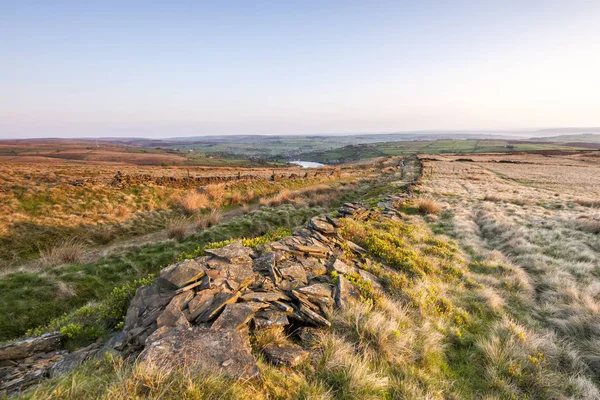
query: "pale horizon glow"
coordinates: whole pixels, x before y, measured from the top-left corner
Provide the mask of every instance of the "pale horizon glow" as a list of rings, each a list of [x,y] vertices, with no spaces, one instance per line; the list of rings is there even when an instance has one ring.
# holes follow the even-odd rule
[[[488,130],[501,131],[557,127],[600,126],[600,1],[566,0],[450,1],[299,1],[151,2],[60,2],[0,1],[0,138],[125,136],[164,137],[233,134],[303,134],[358,133],[443,130]]]

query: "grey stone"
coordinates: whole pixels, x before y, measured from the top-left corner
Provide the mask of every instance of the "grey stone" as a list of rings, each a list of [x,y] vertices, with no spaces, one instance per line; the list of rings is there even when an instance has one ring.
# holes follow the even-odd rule
[[[384,290],[379,280],[376,276],[369,272],[362,269],[359,269],[359,273],[362,279],[371,283],[371,286],[375,289],[379,291],[380,291]]]
[[[280,344],[272,343],[264,347],[263,351],[269,360],[276,365],[282,365],[290,367],[294,367],[306,360],[309,354],[310,353],[298,345],[292,344]]]
[[[333,286],[325,283],[317,283],[312,285],[304,287],[298,289],[298,291],[310,297],[332,297],[333,293]]]
[[[194,260],[185,260],[162,269],[160,273],[160,279],[161,281],[170,283],[175,288],[180,288],[201,278],[206,273],[206,267]]]
[[[4,346],[0,347],[0,360],[16,360],[26,358],[39,353],[51,352],[60,348],[63,337],[59,332],[52,332],[36,337],[19,340]]]
[[[190,325],[184,313],[175,305],[169,304],[156,319],[157,327],[159,328],[164,326],[173,327],[180,326],[186,328],[190,326]]]
[[[337,307],[342,308],[342,309],[347,307],[351,304],[357,303],[360,299],[360,294],[359,290],[344,277],[340,275],[338,279],[337,285],[335,293],[335,300]]]
[[[300,265],[294,265],[289,267],[280,269],[280,272],[283,278],[292,281],[296,281],[302,284],[306,284],[308,281],[306,272],[304,268]]]
[[[50,376],[55,377],[63,374],[80,365],[85,361],[99,354],[101,349],[102,345],[101,343],[93,343],[88,346],[77,350],[67,355],[63,358],[54,364],[50,369]]]
[[[358,268],[349,265],[339,259],[335,259],[335,260],[331,265],[334,270],[340,274],[352,274],[358,272]]]
[[[214,298],[218,291],[215,289],[207,289],[197,293],[188,303],[188,307],[189,311],[188,320],[191,321],[195,320],[198,316],[209,308],[213,302]]]
[[[287,317],[283,312],[275,310],[270,309],[268,310],[262,310],[256,313],[254,320],[255,329],[264,329],[269,328],[275,326],[285,326],[289,325],[289,321]]]
[[[249,257],[252,252],[252,248],[244,247],[240,239],[230,244],[218,249],[206,249],[205,252],[212,255],[225,259],[232,263],[249,260]]]
[[[288,296],[287,296],[281,292],[277,291],[278,292],[249,292],[245,293],[241,296],[242,300],[246,301],[250,301],[269,302],[280,300],[290,300]]]
[[[302,322],[313,324],[317,326],[323,326],[330,327],[331,323],[325,318],[310,308],[302,304],[298,307],[298,311],[293,315],[297,316],[299,320],[304,321]]]
[[[275,257],[276,259],[275,253],[269,252],[260,256],[253,260],[253,270],[260,273],[264,274],[268,274],[275,265]]]
[[[235,303],[240,296],[240,292],[233,293],[223,292],[218,292],[214,297],[210,303],[200,312],[198,316],[195,320],[197,323],[210,321],[216,317],[223,309],[227,304]]]
[[[141,365],[147,364],[165,368],[169,370],[177,367],[201,372],[224,375],[236,379],[251,379],[259,377],[259,371],[254,358],[251,354],[247,338],[242,338],[241,333],[234,329],[218,329],[193,327],[189,329],[173,328],[158,339],[149,343],[138,359]]]
[[[308,224],[309,228],[327,235],[335,233],[336,229],[326,218],[322,217],[313,217]]]
[[[254,316],[254,311],[252,307],[244,303],[227,304],[223,311],[212,325],[212,329],[221,329],[225,328],[234,329],[239,329],[246,325],[250,319]]]

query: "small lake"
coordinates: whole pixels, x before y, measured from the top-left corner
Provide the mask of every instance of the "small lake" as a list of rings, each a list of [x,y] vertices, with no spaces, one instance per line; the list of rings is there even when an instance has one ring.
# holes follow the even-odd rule
[[[305,161],[288,161],[292,164],[295,164],[300,166],[304,168],[314,168],[324,166],[324,164],[319,163],[315,162]]]

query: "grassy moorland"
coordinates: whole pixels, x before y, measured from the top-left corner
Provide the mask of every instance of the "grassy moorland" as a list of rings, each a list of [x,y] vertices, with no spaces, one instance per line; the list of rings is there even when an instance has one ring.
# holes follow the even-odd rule
[[[42,254],[41,259],[31,266],[14,269],[7,268],[0,277],[0,340],[15,338],[30,330],[50,324],[49,329],[60,328],[69,318],[51,322],[63,314],[72,312],[92,301],[98,301],[109,297],[114,288],[122,286],[124,291],[131,290],[128,285],[137,279],[144,278],[175,261],[182,254],[188,253],[205,244],[237,237],[267,236],[281,228],[290,229],[303,225],[309,217],[330,211],[343,202],[386,188],[394,177],[384,163],[370,168],[296,181],[257,181],[249,183],[235,182],[230,185],[210,185],[202,192],[187,190],[178,198],[173,212],[176,216],[165,220],[165,237],[152,243],[130,247],[111,255],[90,261],[85,260],[87,248],[78,241],[63,242]],[[242,189],[254,192],[251,197],[256,201],[243,204],[238,199],[231,205],[231,193]],[[90,337],[101,336],[104,332],[95,326],[90,333]],[[239,196],[244,200],[245,193]]]
[[[312,171],[309,177],[304,178],[305,171],[298,167],[284,168],[190,167],[139,166],[123,163],[62,161],[54,163],[47,160],[35,162],[24,159],[0,162],[0,270],[9,270],[26,262],[38,259],[55,248],[74,240],[83,247],[99,246],[166,229],[176,218],[204,213],[213,208],[229,209],[257,203],[260,199],[285,190],[295,190],[332,182],[345,182],[363,176],[367,171],[337,170],[324,170],[316,177]],[[116,187],[111,184],[117,171],[134,176],[142,175],[182,179],[188,177],[235,177],[239,174],[255,177],[254,179],[187,187],[169,184],[151,184],[135,181],[123,187]],[[275,181],[268,180],[272,174],[278,175]],[[293,174],[298,176],[290,179],[279,176],[288,177]]]
[[[599,158],[586,154],[548,156],[522,154],[469,155],[469,162],[459,155],[439,155],[423,162],[423,175],[413,197],[393,203],[403,217],[397,221],[381,218],[364,221],[342,219],[342,236],[367,250],[362,258],[345,251],[344,258],[361,262],[363,268],[377,277],[384,287],[381,291],[357,276],[347,276],[360,290],[362,302],[329,315],[331,329],[321,331],[310,343],[311,358],[294,369],[271,365],[261,355],[261,346],[267,343],[287,343],[298,339],[278,329],[264,330],[252,338],[253,350],[259,359],[260,380],[245,382],[181,370],[166,371],[143,366],[115,355],[88,362],[64,376],[55,378],[24,394],[22,398],[102,398],[106,399],[169,398],[213,399],[485,399],[596,399],[600,397],[600,376],[598,372],[598,269],[600,265],[600,172]],[[361,183],[346,195],[374,206],[387,193],[398,193],[411,174],[380,168],[382,178]],[[78,310],[56,322],[76,339],[90,323],[90,312]],[[277,221],[259,233],[267,233],[249,244],[263,242],[287,233],[270,229],[284,225]],[[119,292],[113,292],[94,312],[105,312],[118,303]],[[179,248],[179,257],[197,253],[214,236],[195,243],[200,245],[192,250]],[[282,208],[265,208],[256,212],[272,213]],[[297,205],[282,205],[291,211],[299,212]]]

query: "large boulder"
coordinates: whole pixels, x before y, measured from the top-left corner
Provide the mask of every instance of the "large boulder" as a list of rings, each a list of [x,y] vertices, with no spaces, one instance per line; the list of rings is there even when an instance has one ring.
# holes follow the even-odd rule
[[[149,342],[139,358],[142,367],[146,365],[154,367],[163,368],[167,371],[177,368],[181,368],[195,371],[222,374],[235,379],[251,379],[259,377],[259,370],[254,358],[250,353],[249,340],[235,329],[220,329],[193,327],[188,329],[178,328],[173,328],[154,341]]]

